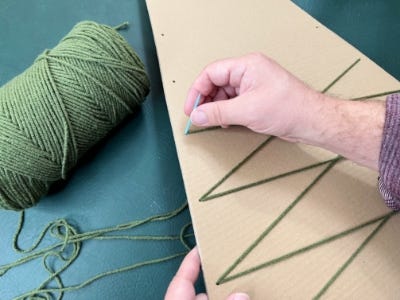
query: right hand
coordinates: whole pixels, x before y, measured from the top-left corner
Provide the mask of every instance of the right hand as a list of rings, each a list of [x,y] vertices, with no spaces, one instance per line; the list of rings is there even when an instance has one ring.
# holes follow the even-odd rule
[[[186,114],[190,116],[193,124],[199,126],[218,126],[226,127],[230,125],[243,125],[256,132],[272,135],[291,141],[302,141],[302,135],[305,131],[310,134],[311,127],[309,121],[313,114],[318,113],[322,95],[310,88],[271,59],[261,54],[252,54],[241,57],[222,60],[212,63],[205,68],[195,81],[189,91],[184,110]],[[195,99],[199,93],[203,96],[200,106],[192,112]]]
[[[197,78],[189,91],[184,110],[186,114],[190,116],[192,123],[198,126],[216,126],[243,125],[256,132],[277,136],[290,142],[300,142],[324,148],[377,171],[385,117],[385,103],[381,101],[348,101],[329,96],[315,91],[287,71],[271,59],[261,54],[252,54],[241,57],[217,61],[207,66]],[[195,99],[199,93],[203,96],[200,106],[192,112]]]

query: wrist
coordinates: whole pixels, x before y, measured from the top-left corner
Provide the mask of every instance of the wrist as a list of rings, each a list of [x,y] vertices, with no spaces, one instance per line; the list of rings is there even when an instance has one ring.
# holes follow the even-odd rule
[[[325,120],[331,117],[331,112],[337,104],[336,99],[328,97],[325,95],[312,90],[308,90],[304,94],[303,98],[297,110],[290,135],[284,138],[285,140],[318,146],[322,147],[323,141],[328,138],[326,136]]]
[[[342,100],[325,95],[321,93],[317,93],[310,97],[310,104],[306,107],[306,111],[303,115],[303,120],[304,128],[300,136],[300,141],[303,143],[324,148],[328,148],[330,144],[336,135],[337,127],[340,122],[338,119],[338,109],[342,104]]]

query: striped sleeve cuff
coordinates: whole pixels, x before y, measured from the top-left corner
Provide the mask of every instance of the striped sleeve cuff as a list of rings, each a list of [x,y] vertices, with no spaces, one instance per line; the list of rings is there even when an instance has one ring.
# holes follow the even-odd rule
[[[394,94],[387,97],[386,104],[386,114],[379,160],[379,189],[381,194],[384,199],[387,206],[392,209],[397,211],[400,210],[400,94]]]

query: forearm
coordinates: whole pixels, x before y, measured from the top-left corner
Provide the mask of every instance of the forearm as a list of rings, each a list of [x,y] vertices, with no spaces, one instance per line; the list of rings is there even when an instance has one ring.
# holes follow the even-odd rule
[[[324,95],[319,94],[313,103],[314,107],[309,112],[308,121],[304,120],[307,130],[299,140],[301,142],[321,147],[341,155],[359,164],[370,168],[374,170],[378,170],[379,157],[382,140],[382,135],[385,117],[385,103],[382,101],[353,101],[343,100]]]

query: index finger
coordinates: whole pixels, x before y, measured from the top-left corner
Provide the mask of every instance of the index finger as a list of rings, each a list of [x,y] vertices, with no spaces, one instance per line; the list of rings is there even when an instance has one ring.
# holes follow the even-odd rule
[[[203,96],[200,104],[204,103],[206,99],[213,95],[218,88],[227,86],[235,88],[240,87],[241,81],[246,68],[243,58],[230,58],[228,59],[220,60],[210,64],[201,72],[189,90],[187,98],[185,102],[184,111],[189,116],[193,109],[196,97],[200,94]]]

